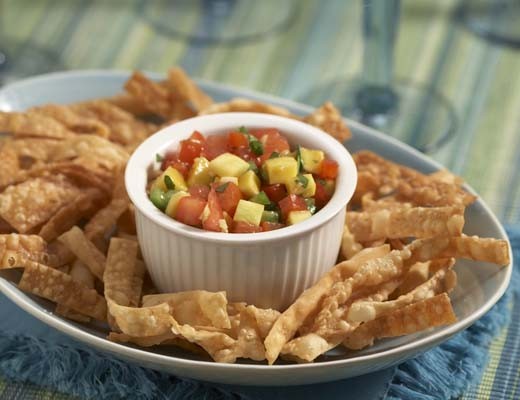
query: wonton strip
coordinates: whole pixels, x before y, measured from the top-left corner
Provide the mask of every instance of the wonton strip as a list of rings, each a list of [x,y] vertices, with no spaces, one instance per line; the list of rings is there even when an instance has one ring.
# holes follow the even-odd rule
[[[171,104],[168,90],[157,83],[149,79],[143,74],[141,72],[135,71],[130,78],[125,84],[125,90],[139,100],[148,111],[167,119],[171,116]]]
[[[344,346],[350,349],[357,350],[372,345],[375,340],[380,338],[400,336],[415,333],[430,328],[453,323],[457,321],[449,297],[445,292],[432,298],[413,304],[407,306],[375,320],[365,323],[352,332],[343,342]]]
[[[343,279],[351,273],[355,273],[359,266],[371,259],[382,256],[388,252],[388,246],[381,246],[383,247],[363,250],[352,258],[337,265],[328,272],[314,285],[302,293],[288,309],[284,311],[274,324],[264,342],[266,349],[266,357],[270,364],[274,363],[283,347],[294,335],[307,318],[318,311],[322,300],[327,294],[333,285]]]
[[[347,225],[357,241],[361,242],[382,239],[390,239],[408,237],[414,237],[421,238],[437,236],[457,236],[461,235],[464,222],[463,211],[465,210],[461,207],[445,207],[431,208],[415,207],[411,208],[405,207],[404,208],[389,210],[381,210],[373,212],[348,212],[346,217]]]
[[[76,226],[63,234],[57,239],[62,243],[80,260],[84,263],[97,278],[102,281],[105,269],[106,259],[103,253],[100,252],[93,243],[88,240],[81,229]]]
[[[9,268],[23,267],[25,262],[32,261],[54,266],[58,264],[57,256],[49,253],[46,242],[40,237],[36,235],[22,235],[11,233],[13,234],[4,234],[0,235],[0,269]]]
[[[71,132],[55,119],[30,111],[22,113],[20,112],[0,112],[0,132],[9,133],[17,137],[33,137],[59,139],[66,139],[75,135]]]
[[[134,297],[133,289],[133,279],[136,261],[138,244],[134,241],[117,238],[112,238],[110,242],[105,269],[103,276],[105,294],[106,300],[111,300],[117,304],[122,306],[126,306],[130,305],[131,301]]]
[[[107,298],[107,302],[109,313],[114,319],[117,325],[123,333],[131,336],[142,337],[154,336],[166,334],[170,331],[171,319],[168,303],[163,303],[155,306],[138,308],[122,306],[118,304],[109,298]]]
[[[311,114],[303,118],[302,121],[318,127],[336,139],[341,143],[351,138],[351,131],[345,123],[338,109],[330,102],[326,102]]]
[[[69,275],[52,268],[33,262],[27,262],[24,266],[24,271],[21,279],[18,285],[20,289],[52,301],[101,321],[105,320],[107,309],[105,299],[97,293],[95,289],[91,289],[77,282]]]
[[[168,83],[171,88],[176,91],[177,94],[182,100],[190,102],[195,111],[197,112],[210,106],[213,104],[213,100],[196,85],[181,68],[177,67],[168,70]]]

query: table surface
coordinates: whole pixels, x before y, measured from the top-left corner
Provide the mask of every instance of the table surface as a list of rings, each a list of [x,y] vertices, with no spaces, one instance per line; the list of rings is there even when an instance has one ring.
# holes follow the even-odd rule
[[[268,93],[295,100],[308,99],[312,89],[326,82],[352,79],[360,72],[362,51],[361,23],[362,1],[326,0],[307,0],[299,2],[293,22],[283,31],[249,43],[234,46],[219,44],[201,46],[189,41],[162,35],[151,28],[137,10],[142,1],[121,1],[5,0],[3,4],[0,43],[19,47],[13,55],[14,67],[22,51],[29,51],[28,44],[39,46],[57,54],[66,69],[110,68],[121,69],[140,69],[163,72],[173,65],[180,65],[193,76]],[[490,44],[468,31],[454,16],[458,1],[410,0],[402,2],[401,19],[395,53],[395,75],[417,83],[431,84],[454,105],[458,120],[456,135],[451,141],[431,156],[462,177],[477,190],[503,222],[513,224],[520,222],[520,160],[518,149],[520,142],[520,51]],[[520,373],[518,346],[506,340],[513,330],[520,330],[518,322],[514,321],[491,344],[489,364],[479,385],[468,390],[462,399],[514,398]],[[68,396],[29,385],[10,382],[0,379],[0,398],[24,398],[68,399]],[[252,15],[246,9],[234,15],[224,29],[231,31],[240,29],[240,23],[259,24],[262,16]],[[496,370],[508,371],[508,378],[496,381]],[[196,20],[188,20],[194,32],[200,28]]]

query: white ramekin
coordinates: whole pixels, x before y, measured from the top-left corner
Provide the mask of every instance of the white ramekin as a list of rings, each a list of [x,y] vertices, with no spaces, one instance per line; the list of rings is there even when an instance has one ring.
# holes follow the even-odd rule
[[[135,207],[137,231],[142,253],[152,279],[161,292],[172,292],[199,289],[214,291],[226,290],[229,301],[243,301],[264,308],[268,307],[283,310],[304,290],[315,282],[325,272],[335,264],[340,245],[345,216],[346,205],[353,195],[357,180],[355,163],[345,147],[322,131],[310,125],[284,117],[255,113],[226,113],[196,117],[176,123],[151,136],[138,147],[129,160],[125,174],[126,189]],[[170,149],[177,149],[179,142],[198,130],[205,136],[227,132],[241,126],[250,128],[271,127],[279,129],[288,139],[292,146],[299,145],[323,150],[328,157],[338,162],[339,172],[334,195],[326,206],[306,221],[275,231],[251,234],[229,234],[204,231],[173,220],[155,207],[148,198],[145,189],[150,169],[156,167],[156,154],[163,154]]]

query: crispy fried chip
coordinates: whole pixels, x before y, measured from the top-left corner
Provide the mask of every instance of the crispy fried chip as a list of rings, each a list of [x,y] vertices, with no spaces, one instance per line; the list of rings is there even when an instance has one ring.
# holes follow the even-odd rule
[[[429,208],[417,207],[407,208],[409,207],[396,208],[389,210],[380,210],[372,212],[348,212],[346,218],[347,224],[350,231],[358,242],[378,240],[379,239],[411,237],[423,238],[437,236],[457,236],[461,235],[464,222],[464,208],[458,207],[443,207]]]
[[[82,323],[89,323],[91,320],[91,318],[83,314],[70,309],[62,304],[57,304],[55,308],[54,313],[58,315],[71,320]]]
[[[338,109],[330,102],[326,102],[311,114],[301,119],[305,122],[315,126],[330,134],[333,137],[342,143],[352,137],[350,130],[344,121]]]
[[[384,256],[389,250],[387,246],[381,246],[383,247],[363,250],[352,258],[337,265],[328,272],[314,285],[303,292],[289,308],[282,313],[265,339],[266,357],[270,365],[274,362],[285,344],[291,339],[307,318],[318,312],[321,302],[326,295],[336,282],[338,282],[355,273],[359,266],[365,262],[374,258]]]
[[[82,262],[88,267],[92,274],[102,281],[105,269],[106,259],[103,253],[100,252],[93,243],[88,240],[81,229],[75,226],[63,234],[57,239],[62,243]]]
[[[194,326],[210,326],[218,328],[231,328],[230,321],[227,312],[227,300],[225,292],[209,292],[200,290],[143,296],[143,306],[154,306],[166,302],[169,304],[172,315],[178,323]]]
[[[107,302],[109,313],[114,319],[117,325],[122,332],[130,336],[141,337],[145,337],[161,335],[165,334],[170,331],[171,321],[171,317],[169,311],[169,306],[166,302],[155,306],[138,308],[122,306],[107,297]]]
[[[168,86],[177,93],[177,94],[181,99],[190,103],[196,112],[205,109],[213,104],[213,100],[196,85],[181,68],[177,67],[168,70]]]
[[[0,194],[0,216],[12,226],[20,233],[25,233],[49,220],[59,209],[68,204],[81,194],[81,190],[72,184],[61,175],[56,175],[43,178],[37,178],[9,187]]]
[[[56,139],[66,139],[74,136],[74,133],[71,132],[60,123],[54,119],[31,111],[23,112],[0,112],[0,132],[8,133],[13,135],[16,137],[32,137]]]
[[[21,279],[18,285],[20,289],[55,302],[73,310],[89,316],[98,320],[105,320],[107,311],[105,299],[97,294],[96,290],[88,288],[74,280],[71,276],[57,270],[35,262],[27,262],[24,266],[24,271]]]
[[[142,103],[143,107],[152,113],[160,116],[165,119],[169,119],[172,113],[172,106],[169,93],[167,89],[159,84],[150,80],[143,74],[141,72],[135,71],[130,78],[125,84],[125,90]]]
[[[287,109],[251,100],[243,98],[235,98],[227,102],[221,103],[215,103],[204,109],[199,112],[199,115],[213,114],[217,113],[234,112],[254,112],[270,114],[282,116],[290,118],[296,118]]]
[[[443,293],[434,297],[407,306],[392,313],[367,323],[363,324],[355,330],[343,341],[343,345],[350,349],[360,349],[372,345],[375,339],[405,335],[410,334],[431,328],[456,322],[457,319],[453,311],[450,300],[447,294]]]
[[[131,301],[134,297],[133,292],[133,284],[132,284],[135,268],[138,244],[134,241],[117,238],[112,238],[110,244],[103,276],[103,280],[105,289],[105,296],[108,300],[112,300],[116,305],[126,306],[130,305]],[[125,332],[131,335],[131,333]]]
[[[57,258],[48,252],[47,245],[45,241],[40,237],[36,235],[20,235],[12,233],[13,234],[4,234],[0,235],[0,269],[22,267],[26,261],[32,261],[40,263],[55,265],[57,264]]]
[[[2,160],[2,166],[0,169],[0,187],[6,186],[13,182],[13,177],[17,174],[20,169],[20,166],[17,152],[11,145],[12,140],[3,139],[0,143],[0,160]]]

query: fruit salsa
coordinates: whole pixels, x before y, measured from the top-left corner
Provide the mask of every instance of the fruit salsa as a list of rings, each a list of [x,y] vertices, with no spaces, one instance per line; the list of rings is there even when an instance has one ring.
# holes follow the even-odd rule
[[[275,128],[249,129],[242,127],[228,133],[204,137],[200,132],[196,131],[187,139],[180,142],[178,151],[167,152],[164,156],[156,155],[156,161],[161,163],[161,174],[152,181],[149,190],[149,197],[154,205],[169,216],[182,223],[210,231],[230,233],[250,233],[270,231],[298,223],[307,219],[326,205],[334,192],[338,163],[327,158],[323,151],[299,146],[291,149],[288,140]]]

